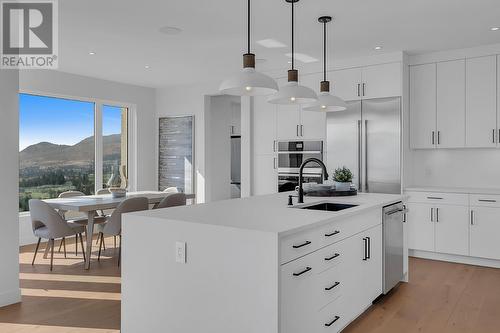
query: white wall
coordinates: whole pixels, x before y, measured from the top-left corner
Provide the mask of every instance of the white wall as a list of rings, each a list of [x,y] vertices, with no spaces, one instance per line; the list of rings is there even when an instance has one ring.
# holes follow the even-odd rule
[[[464,187],[481,188],[500,188],[500,178],[499,174],[500,166],[500,149],[457,149],[455,150],[441,149],[439,150],[415,150],[412,155],[413,175],[411,185],[423,186]]]
[[[123,103],[132,106],[129,118],[129,167],[130,189],[135,190],[153,190],[157,189],[156,175],[157,171],[156,164],[156,130],[155,123],[156,101],[156,93],[155,89],[125,84],[50,70],[26,70],[19,73],[19,88],[21,92],[51,95],[63,97],[91,99],[97,99],[109,102]],[[32,234],[30,216],[25,214],[20,216],[19,237],[20,245],[30,244],[36,242],[36,238]],[[16,143],[19,138],[16,133]],[[19,112],[16,105],[16,114]]]
[[[195,128],[195,150],[194,155],[195,177],[195,188],[196,200],[199,204],[205,202],[205,180],[206,176],[205,163],[205,108],[209,108],[210,102],[210,95],[218,95],[217,86],[214,84],[199,84],[195,85],[168,87],[157,89],[156,96],[156,108],[157,112],[156,127],[156,134],[158,130],[158,118],[169,116],[183,116],[190,115],[194,116]],[[158,145],[158,137],[156,140],[156,150]],[[158,158],[156,153],[156,166]]]
[[[222,96],[212,96],[210,99],[210,105],[205,114],[205,153],[206,159],[205,163],[206,167],[206,202],[229,199],[231,199],[231,149],[230,128],[232,121],[234,103],[239,105],[241,101],[241,97],[221,95]]]
[[[0,124],[0,149],[1,163],[0,182],[1,186],[0,215],[0,306],[15,303],[20,301],[18,251],[18,235],[19,231],[18,224],[18,146],[18,72],[13,70],[0,70],[0,113],[2,117]]]

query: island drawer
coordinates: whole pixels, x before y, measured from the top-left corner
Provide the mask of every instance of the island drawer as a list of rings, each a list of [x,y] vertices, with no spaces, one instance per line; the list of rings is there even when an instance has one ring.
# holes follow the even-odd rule
[[[280,263],[283,264],[291,261],[313,252],[321,247],[320,238],[320,234],[317,230],[313,229],[302,232],[300,232],[284,238],[280,242],[280,247],[281,251],[280,256]]]
[[[469,198],[469,194],[455,193],[428,192],[407,192],[408,198],[407,202],[419,203],[438,204],[461,205],[468,205]]]
[[[473,206],[492,207],[496,207],[496,208],[500,207],[500,195],[487,195],[475,194],[471,194],[470,197],[470,205]]]
[[[345,301],[342,296],[334,301],[326,306],[318,312],[317,311],[314,327],[313,332],[323,333],[322,332],[328,333],[339,332],[343,329],[346,324]],[[307,331],[311,332],[311,330]]]
[[[376,208],[349,216],[306,231],[300,232],[283,238],[280,242],[280,264],[282,265],[329,245],[336,243],[353,235],[360,232],[371,228],[382,223],[382,208]]]

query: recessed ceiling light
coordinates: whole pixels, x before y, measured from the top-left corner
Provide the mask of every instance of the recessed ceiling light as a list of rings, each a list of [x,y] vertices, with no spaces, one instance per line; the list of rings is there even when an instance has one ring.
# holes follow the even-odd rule
[[[93,51],[90,51],[89,54],[90,55],[94,55],[97,54]]]
[[[305,63],[309,63],[318,62],[319,60],[313,57],[306,54],[300,53],[295,53],[294,55],[295,59],[301,62]],[[292,56],[292,54],[291,53],[287,53],[286,56],[291,58]]]
[[[500,30],[500,27],[493,27],[489,30],[493,31],[497,31]]]
[[[145,69],[150,69],[150,66],[149,65],[145,65]]]
[[[171,26],[164,26],[159,29],[160,32],[169,35],[177,35],[181,33],[182,31],[183,30],[177,27]]]
[[[269,48],[283,48],[287,46],[287,45],[281,42],[274,39],[265,39],[257,41],[256,42],[256,43],[264,47]]]
[[[377,46],[373,49],[377,50],[381,50],[382,48],[382,46]]]

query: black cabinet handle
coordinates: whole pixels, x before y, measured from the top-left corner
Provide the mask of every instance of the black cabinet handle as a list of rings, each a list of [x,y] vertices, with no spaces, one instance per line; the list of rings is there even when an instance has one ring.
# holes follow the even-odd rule
[[[337,253],[336,252],[333,256],[325,258],[325,261],[329,261],[340,256],[341,255]]]
[[[330,287],[325,288],[326,291],[329,291],[336,287],[340,284],[340,282],[336,282]]]
[[[363,238],[364,248],[364,255],[363,260],[366,261],[368,259],[367,254],[367,238]]]
[[[330,237],[340,233],[340,231],[336,230],[335,231],[331,233],[325,234],[325,237]]]
[[[302,271],[298,273],[293,273],[293,276],[297,277],[308,272],[312,270],[312,268],[310,267],[305,267],[307,268]]]
[[[371,238],[369,237],[367,237],[367,259],[370,259],[371,257]]]
[[[495,203],[498,201],[491,199],[480,199],[477,201],[482,202]]]
[[[307,241],[299,245],[293,245],[293,248],[296,249],[312,244],[311,243],[310,241]]]
[[[335,317],[331,322],[327,323],[324,324],[326,325],[324,326],[329,327],[339,320],[340,318],[339,316],[335,316]]]
[[[427,199],[438,200],[443,200],[443,198],[441,197],[434,197],[431,196],[427,197]]]

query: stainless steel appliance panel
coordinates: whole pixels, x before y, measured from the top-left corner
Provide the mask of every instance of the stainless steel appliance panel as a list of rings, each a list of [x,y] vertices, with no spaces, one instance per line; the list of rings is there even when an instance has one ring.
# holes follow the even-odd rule
[[[403,257],[403,228],[405,209],[404,205],[401,202],[396,204],[384,207],[383,214],[383,271],[384,275],[383,282],[384,282],[383,289],[385,295],[388,292],[398,284],[404,278]]]
[[[361,101],[356,101],[352,102],[347,102],[347,108],[345,111],[331,112],[327,114],[327,166],[332,173],[335,168],[345,166],[353,172],[353,182],[359,190],[361,187],[361,159],[360,153],[361,151],[361,143],[360,139],[361,131]]]
[[[391,193],[396,194],[401,193],[401,173],[400,169],[401,129],[400,121],[401,105],[400,98],[385,98],[368,100],[348,102],[348,108],[344,111],[327,113],[327,165],[332,170],[338,167],[347,166],[354,174],[353,181],[360,192]]]
[[[400,155],[401,148],[400,129],[400,98],[385,98],[381,99],[364,100],[362,104],[362,168],[363,192],[388,193],[399,194],[401,190]]]

